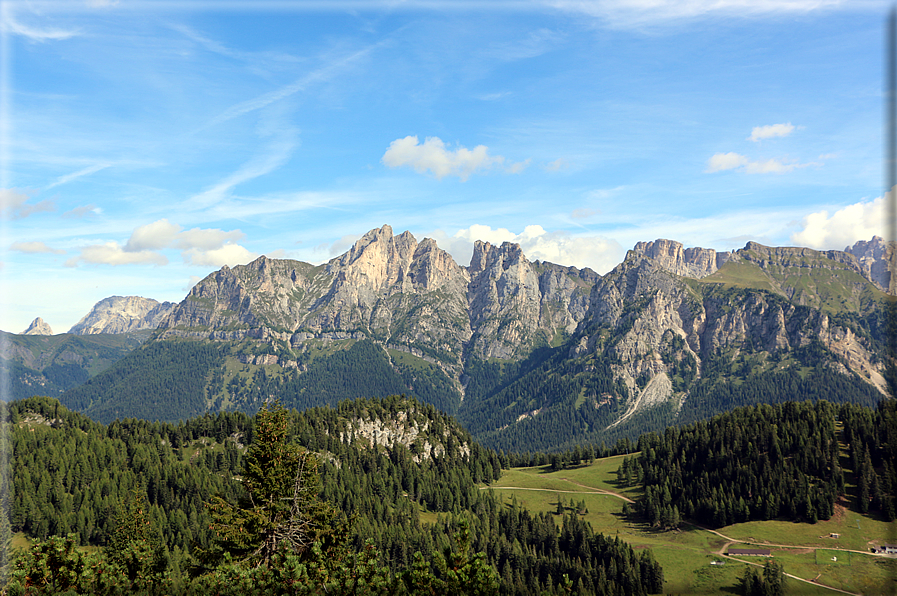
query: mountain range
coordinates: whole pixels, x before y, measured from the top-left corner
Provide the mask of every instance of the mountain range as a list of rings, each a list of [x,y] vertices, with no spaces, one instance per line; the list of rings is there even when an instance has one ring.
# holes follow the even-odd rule
[[[608,274],[527,259],[518,244],[476,242],[469,266],[460,266],[430,238],[419,242],[408,232],[397,235],[387,225],[364,234],[348,252],[321,265],[262,257],[244,266],[224,267],[197,283],[178,305],[116,296],[98,304],[70,333],[140,333],[152,336],[109,368],[61,394],[60,401],[103,422],[126,416],[173,420],[221,410],[255,411],[266,398],[279,397],[285,405],[301,408],[336,403],[341,399],[407,392],[455,416],[485,445],[516,450],[556,449],[582,441],[609,441],[712,415],[742,404],[808,398],[874,403],[887,393],[883,373],[885,293],[890,284],[889,249],[879,237],[839,251],[768,247],[752,242],[730,253],[684,246],[669,240],[640,243]],[[27,368],[31,365],[8,350],[2,358]]]

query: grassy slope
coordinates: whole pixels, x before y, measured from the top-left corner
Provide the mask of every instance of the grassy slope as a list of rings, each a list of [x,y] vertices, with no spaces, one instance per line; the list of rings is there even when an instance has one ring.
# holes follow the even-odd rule
[[[641,523],[625,519],[621,512],[624,501],[619,497],[595,491],[608,490],[629,498],[637,498],[642,493],[638,487],[621,489],[617,486],[615,473],[624,456],[615,456],[576,468],[551,472],[546,468],[518,468],[506,471],[491,488],[508,503],[513,499],[532,511],[556,511],[559,495],[566,510],[570,511],[571,501],[584,503],[588,512],[584,515],[595,531],[610,536],[619,536],[637,548],[651,548],[665,572],[665,592],[673,594],[738,594],[737,586],[747,564],[728,559],[723,566],[710,565],[711,561],[724,559],[717,554],[729,541],[709,531],[685,523],[679,531],[658,532]],[[897,560],[856,553],[843,553],[836,563],[830,560],[840,552],[834,549],[854,549],[869,552],[871,543],[894,542],[894,529],[891,525],[839,507],[834,518],[814,525],[777,521],[752,522],[728,526],[718,530],[721,535],[746,542],[794,545],[797,549],[771,548],[776,559],[784,564],[786,573],[807,579],[819,578],[817,582],[851,592],[868,594],[889,593],[897,588]],[[837,594],[837,592],[789,579],[788,594]],[[839,540],[827,538],[830,533],[842,534]],[[818,555],[813,547],[823,548]]]

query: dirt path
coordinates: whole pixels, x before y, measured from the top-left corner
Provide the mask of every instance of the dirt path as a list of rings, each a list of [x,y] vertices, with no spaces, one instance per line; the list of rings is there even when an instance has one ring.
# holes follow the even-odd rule
[[[682,522],[700,529],[716,535],[725,540],[730,541],[729,544],[736,543],[781,548],[801,549],[822,550],[827,550],[856,553],[869,556],[885,556],[860,550],[841,548],[830,546],[816,547],[814,546],[800,545],[775,544],[775,543],[736,539],[725,535],[717,531],[693,522]]]
[[[585,494],[599,494],[616,497],[630,503],[634,503],[634,501],[623,495],[615,492],[585,485],[575,482],[566,478],[558,478],[558,479],[582,488],[588,489],[587,491],[565,490],[561,490],[537,488],[529,488],[509,486],[496,486],[492,485],[480,487],[480,490],[489,489],[527,490],[532,491],[538,491],[564,493]]]

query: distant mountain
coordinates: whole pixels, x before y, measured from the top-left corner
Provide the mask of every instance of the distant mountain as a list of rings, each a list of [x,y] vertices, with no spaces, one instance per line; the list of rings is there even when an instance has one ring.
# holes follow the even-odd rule
[[[153,299],[134,296],[123,297],[119,296],[113,296],[104,299],[95,304],[88,314],[87,314],[67,332],[76,335],[117,334],[132,332],[147,329],[155,329],[169,313],[175,305],[169,302],[160,303]]]
[[[518,244],[476,243],[469,267],[460,266],[430,238],[419,242],[407,231],[395,237],[389,225],[365,234],[347,253],[321,265],[262,257],[244,266],[225,267],[202,280],[162,319],[152,340],[93,380],[64,394],[61,401],[102,421],[132,415],[171,420],[226,408],[251,412],[272,395],[297,408],[336,403],[341,399],[408,393],[455,415],[485,444],[510,449],[552,449],[580,440],[606,441],[717,413],[742,404],[804,397],[873,403],[882,397],[883,288],[888,284],[887,251],[879,238],[843,252],[767,247],[751,242],[739,251],[719,253],[666,240],[638,244],[615,269],[603,277],[590,270],[527,260]]]
[[[36,317],[26,330],[21,333],[21,335],[53,335],[51,327],[39,317]]]
[[[128,354],[148,338],[149,332],[141,332],[116,335],[100,335],[80,337],[68,334],[52,335],[17,335],[0,331],[0,369],[8,381],[3,399],[7,401],[39,395],[56,397],[66,390],[79,386],[95,375],[106,370],[115,362]]]

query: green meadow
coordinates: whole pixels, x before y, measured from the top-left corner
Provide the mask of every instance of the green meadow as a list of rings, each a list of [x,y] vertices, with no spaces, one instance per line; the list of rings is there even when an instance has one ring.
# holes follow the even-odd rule
[[[896,542],[891,524],[858,514],[839,505],[832,519],[813,524],[778,521],[762,521],[737,524],[718,529],[716,533],[684,522],[677,531],[659,531],[636,519],[622,515],[623,498],[636,499],[641,495],[640,487],[621,487],[617,485],[616,471],[624,455],[597,460],[593,464],[553,471],[547,466],[506,470],[498,481],[483,490],[491,490],[507,504],[515,502],[531,511],[557,514],[559,505],[565,513],[575,512],[591,523],[595,531],[610,536],[618,536],[638,549],[650,548],[665,570],[665,594],[739,594],[739,582],[748,564],[763,566],[765,559],[749,557],[737,559],[722,556],[728,544],[735,548],[770,548],[772,556],[784,565],[785,572],[810,582],[787,579],[787,595],[832,595],[845,592],[872,595],[897,593],[897,559],[871,555],[871,547],[883,543]]]

